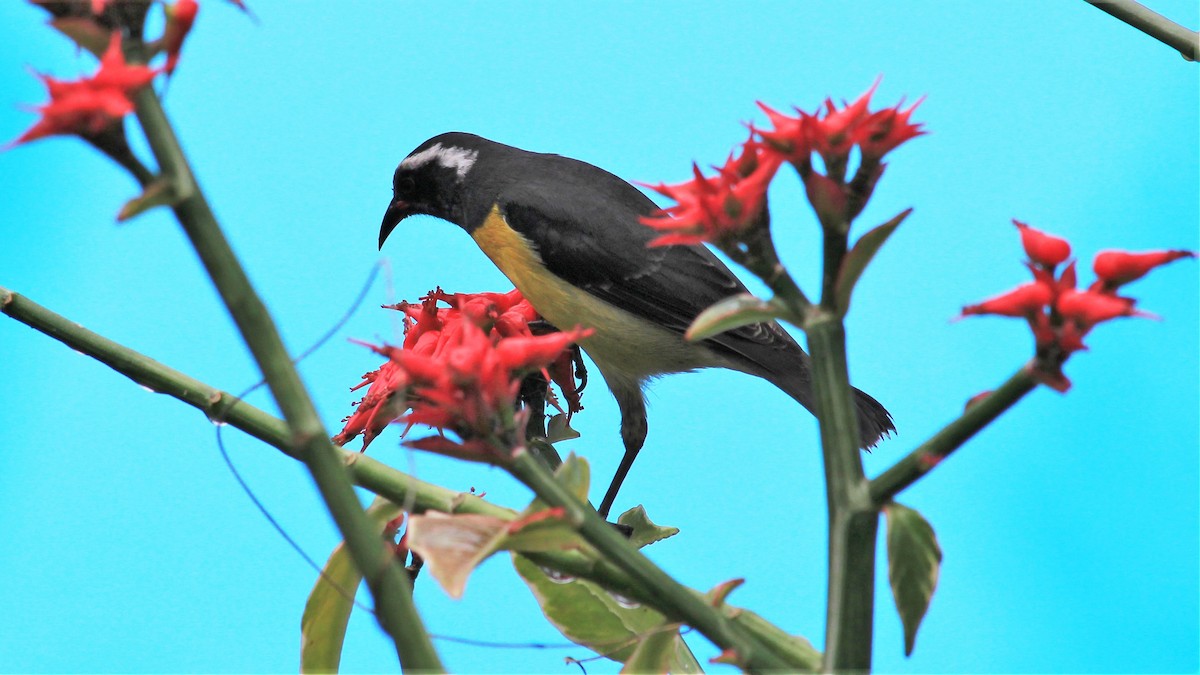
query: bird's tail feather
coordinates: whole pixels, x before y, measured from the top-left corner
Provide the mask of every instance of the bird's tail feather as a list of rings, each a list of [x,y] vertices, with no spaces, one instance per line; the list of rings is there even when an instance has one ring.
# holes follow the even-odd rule
[[[896,431],[895,425],[889,412],[875,399],[861,390],[854,388],[853,390],[855,403],[857,408],[860,430],[860,439],[863,449],[871,449],[880,441]]]
[[[876,399],[856,388],[852,388],[858,415],[861,447],[868,450],[897,430],[889,412]],[[815,413],[815,403],[813,399],[809,371],[806,368],[791,372],[787,378],[766,377],[811,412]]]

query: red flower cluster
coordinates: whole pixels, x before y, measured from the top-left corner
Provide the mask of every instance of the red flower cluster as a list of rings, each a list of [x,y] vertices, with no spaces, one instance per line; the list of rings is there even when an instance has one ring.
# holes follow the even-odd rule
[[[528,324],[539,317],[517,290],[507,293],[447,294],[438,289],[416,303],[401,303],[393,307],[405,313],[405,338],[402,347],[371,347],[390,359],[378,370],[364,375],[364,382],[353,389],[370,384],[367,394],[333,441],[344,445],[361,433],[364,437],[364,449],[392,421],[427,425],[456,433],[460,441],[436,436],[407,443],[412,447],[477,459],[494,457],[497,442],[509,447],[523,440],[524,418],[514,414],[518,390],[525,374],[548,368],[550,377],[559,387],[568,406],[568,414],[579,410],[579,391],[572,371],[570,345],[588,334],[581,330],[534,336]],[[439,301],[450,306],[438,307]]]
[[[752,138],[742,145],[739,156],[731,154],[723,167],[716,167],[717,176],[704,177],[698,166],[693,164],[694,179],[674,185],[659,184],[646,186],[675,201],[676,205],[660,211],[653,216],[640,219],[643,224],[668,233],[651,241],[649,245],[697,244],[738,235],[760,218],[765,205],[767,188],[783,160],[776,154],[767,152],[764,146]]]
[[[1061,371],[1062,364],[1071,353],[1086,349],[1082,338],[1099,323],[1126,316],[1153,316],[1135,309],[1135,299],[1120,296],[1116,293],[1120,286],[1142,277],[1152,269],[1178,259],[1197,257],[1194,252],[1174,250],[1139,253],[1105,251],[1097,255],[1093,266],[1097,279],[1087,290],[1077,290],[1075,261],[1070,261],[1058,275],[1055,269],[1070,257],[1071,251],[1068,241],[1040,231],[1014,219],[1014,224],[1018,227],[1034,280],[981,303],[964,307],[961,316],[988,314],[1024,318],[1028,321],[1035,339],[1038,357],[1035,372],[1043,382],[1059,391],[1066,391],[1071,383]]]
[[[839,108],[827,98],[823,108],[811,114],[796,109],[797,117],[787,116],[759,103],[774,128],[767,130],[751,127],[751,138],[742,145],[736,159],[732,155],[714,177],[705,177],[694,164],[692,180],[681,184],[648,186],[677,203],[642,220],[643,224],[668,233],[652,241],[650,245],[689,244],[735,240],[757,222],[766,222],[761,213],[765,207],[767,187],[784,161],[794,164],[805,184],[808,197],[823,222],[846,222],[860,212],[884,168],[880,158],[904,142],[926,132],[908,121],[921,100],[904,110],[901,105],[872,112],[868,105],[878,83],[856,101]],[[847,164],[852,148],[859,147],[862,159],[853,179],[846,181]],[[827,169],[825,175],[813,170],[812,153],[820,154]]]
[[[770,131],[758,130],[763,142],[794,164],[808,163],[814,151],[821,155],[827,166],[844,164],[853,148],[858,146],[865,162],[876,162],[889,152],[907,140],[923,134],[920,125],[908,122],[912,113],[924,99],[919,100],[906,110],[901,110],[902,102],[893,107],[871,112],[869,108],[870,99],[878,85],[878,82],[854,102],[839,108],[828,97],[824,103],[824,113],[820,108],[811,115],[796,108],[797,117],[790,117],[759,103],[774,128]]]
[[[113,33],[109,46],[102,57],[98,71],[93,76],[74,81],[64,81],[38,74],[46,86],[51,99],[49,103],[37,107],[43,118],[8,145],[5,149],[47,136],[62,134],[96,134],[135,109],[129,95],[150,83],[159,71],[143,65],[127,65],[122,51],[120,35]]]

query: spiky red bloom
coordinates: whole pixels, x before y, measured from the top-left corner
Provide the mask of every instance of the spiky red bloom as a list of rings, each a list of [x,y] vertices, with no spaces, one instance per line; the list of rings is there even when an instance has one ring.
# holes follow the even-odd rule
[[[641,220],[643,224],[666,233],[650,242],[650,246],[712,242],[736,238],[760,220],[765,206],[768,185],[783,161],[777,154],[764,152],[762,145],[751,140],[743,144],[739,155],[731,154],[724,165],[717,168],[717,174],[707,178],[694,163],[692,180],[674,185],[648,186],[677,203]]]
[[[135,109],[130,96],[133,92],[149,84],[159,71],[143,65],[128,65],[121,49],[121,36],[114,32],[108,48],[102,56],[98,70],[93,76],[74,81],[63,81],[44,75],[39,75],[46,87],[51,101],[36,108],[43,117],[5,148],[8,148],[52,135],[83,134],[97,134]]]
[[[759,106],[767,115],[772,126],[771,130],[755,129],[769,151],[792,163],[807,163],[812,151],[816,151],[829,163],[843,162],[855,146],[859,147],[865,160],[876,161],[909,139],[924,134],[920,123],[914,124],[910,122],[911,115],[924,99],[920,99],[907,109],[902,109],[903,101],[892,107],[873,112],[869,110],[870,100],[878,85],[878,80],[871,88],[856,100],[839,108],[827,97],[822,108],[811,114],[796,108],[797,117],[785,115],[759,102]]]
[[[570,344],[586,334],[580,331],[533,336],[528,325],[539,317],[520,293],[448,294],[437,288],[418,303],[401,303],[391,307],[405,314],[405,336],[402,347],[370,347],[389,359],[380,369],[364,376],[371,387],[334,441],[343,445],[362,433],[365,447],[392,421],[427,425],[455,432],[462,442],[447,439],[414,441],[411,446],[441,450],[453,446],[459,456],[477,456],[512,415],[522,376],[559,362]],[[555,376],[572,412],[580,409],[573,373]]]
[[[1112,289],[1140,278],[1156,267],[1184,258],[1197,258],[1197,253],[1184,250],[1164,250],[1139,253],[1111,250],[1098,253],[1094,260],[1093,269],[1106,288]]]
[[[1071,250],[1070,244],[1066,240],[1035,229],[1020,221],[1013,219],[1013,224],[1019,229],[1023,247],[1032,262],[1051,269],[1064,261],[1070,256]]]
[[[926,133],[921,129],[922,123],[913,124],[909,122],[912,113],[924,100],[923,96],[906,110],[901,110],[903,100],[895,106],[872,113],[860,123],[854,131],[855,141],[860,148],[864,158],[877,160],[906,141]]]

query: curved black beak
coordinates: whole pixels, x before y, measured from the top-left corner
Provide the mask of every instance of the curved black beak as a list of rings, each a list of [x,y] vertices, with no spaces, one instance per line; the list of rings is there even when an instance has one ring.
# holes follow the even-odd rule
[[[395,199],[389,204],[382,221],[378,243],[380,250],[388,236],[404,218],[412,214],[409,204],[403,200]]]

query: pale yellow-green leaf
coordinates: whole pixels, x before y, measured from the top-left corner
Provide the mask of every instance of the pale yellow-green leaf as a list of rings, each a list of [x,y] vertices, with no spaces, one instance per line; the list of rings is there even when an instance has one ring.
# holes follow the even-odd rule
[[[580,438],[580,433],[571,427],[569,423],[568,416],[564,413],[560,413],[552,416],[548,421],[547,426],[547,440],[552,443]]]
[[[497,550],[508,522],[497,517],[474,514],[459,514],[453,515],[435,512],[411,516],[407,530],[407,540],[409,547],[425,561],[425,566],[446,592],[455,599],[461,598],[469,575],[482,560]]]
[[[638,505],[621,514],[616,521],[620,524],[633,528],[628,540],[634,547],[639,548],[675,535],[679,532],[678,528],[660,526],[652,522],[648,517],[643,507]]]
[[[787,310],[773,301],[765,301],[749,293],[743,293],[722,300],[707,308],[695,318],[685,334],[686,340],[699,341],[745,325],[763,322],[786,316]]]

